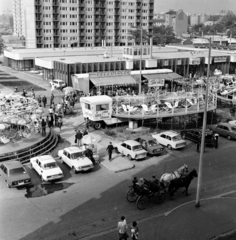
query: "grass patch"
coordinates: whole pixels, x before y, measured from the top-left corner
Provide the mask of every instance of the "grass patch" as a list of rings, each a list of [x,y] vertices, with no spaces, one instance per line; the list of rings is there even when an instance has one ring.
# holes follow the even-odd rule
[[[69,142],[63,138],[62,139],[60,135],[57,137],[59,137],[57,146],[49,153],[54,157],[58,157],[58,155],[57,155],[59,150],[66,148],[71,146],[70,142]]]
[[[115,129],[107,128],[105,128],[104,131],[105,134],[112,137],[116,137],[117,135],[117,133]]]
[[[0,81],[0,84],[6,87],[11,88],[13,89],[17,87],[19,92],[22,92],[24,88],[25,90],[30,92],[32,87],[36,91],[46,91],[45,89],[31,83],[26,81],[24,81],[18,80],[20,81]]]

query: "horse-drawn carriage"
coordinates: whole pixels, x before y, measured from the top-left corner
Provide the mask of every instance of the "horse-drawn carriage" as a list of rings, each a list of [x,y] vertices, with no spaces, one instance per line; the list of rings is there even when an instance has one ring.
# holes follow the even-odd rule
[[[147,180],[143,178],[138,179],[134,177],[133,184],[129,189],[126,195],[127,201],[131,202],[136,202],[136,205],[139,210],[143,210],[149,205],[150,201],[160,204],[164,202],[166,197],[166,193],[170,195],[171,199],[174,199],[174,194],[180,187],[185,187],[184,191],[188,196],[188,188],[193,178],[198,176],[195,169],[188,173],[188,166],[184,164],[181,168],[172,173],[166,173],[161,176],[160,180],[157,180],[154,175],[151,180]]]

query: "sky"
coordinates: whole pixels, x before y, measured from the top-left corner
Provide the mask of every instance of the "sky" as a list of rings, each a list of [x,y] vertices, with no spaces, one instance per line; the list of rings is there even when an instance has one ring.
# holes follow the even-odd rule
[[[179,10],[177,9],[182,9],[187,13],[201,13],[212,14],[216,14],[221,10],[231,10],[236,11],[236,0],[154,0],[155,2],[155,12],[164,12],[169,10],[170,9]],[[0,0],[0,14],[2,14],[5,10],[5,12],[12,11],[12,1],[14,0]]]

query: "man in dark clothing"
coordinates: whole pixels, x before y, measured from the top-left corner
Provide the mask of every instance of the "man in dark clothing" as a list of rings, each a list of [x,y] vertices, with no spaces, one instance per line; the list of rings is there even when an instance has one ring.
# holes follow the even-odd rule
[[[217,133],[214,134],[215,142],[215,149],[219,148],[218,147],[218,142],[219,134]]]
[[[47,99],[45,95],[44,95],[42,99],[42,100],[44,107],[45,108],[47,104]]]
[[[86,157],[88,157],[92,162],[94,166],[95,164],[95,159],[93,157],[93,152],[89,147],[85,146],[86,149],[84,153]]]
[[[198,140],[197,145],[196,151],[199,152],[200,150],[199,151],[200,145],[200,140]]]
[[[78,145],[78,147],[82,146],[82,140],[83,136],[80,130],[78,130],[75,137],[77,141]]]
[[[114,148],[111,142],[110,143],[108,146],[106,150],[108,151],[109,159],[110,162],[112,158],[112,152]]]
[[[42,124],[41,122],[42,130],[42,136],[46,136],[46,122],[43,118],[42,120]]]
[[[41,96],[39,96],[38,99],[38,104],[40,105],[42,101]]]
[[[54,101],[54,96],[55,95],[51,94],[50,103],[50,107]]]

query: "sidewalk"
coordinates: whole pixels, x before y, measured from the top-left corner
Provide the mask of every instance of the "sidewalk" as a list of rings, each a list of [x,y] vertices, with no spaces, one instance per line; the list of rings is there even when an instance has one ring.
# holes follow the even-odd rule
[[[100,164],[102,165],[111,171],[115,172],[115,173],[131,169],[135,167],[135,165],[126,158],[123,157],[118,154],[114,153],[112,155],[112,159],[111,163],[108,159],[108,154],[106,150],[106,149],[110,142],[114,143],[113,144],[114,146],[115,142],[109,139],[98,133],[98,131],[94,131],[94,132],[90,130],[89,135],[94,139],[96,146],[97,144],[98,153],[100,157]],[[75,139],[75,128],[80,125],[80,126],[83,124],[84,120],[83,115],[79,115],[81,116],[72,117],[63,119],[63,125],[62,130],[60,133],[56,127],[55,130],[56,131],[61,135],[61,137],[65,139],[73,145],[78,145],[74,143]]]
[[[235,213],[236,205],[236,198],[217,197],[208,199],[202,200],[200,209],[195,207],[195,202],[187,203],[178,207],[170,212],[158,217],[149,220],[145,220],[138,223],[140,233],[139,238],[141,240],[209,240],[216,236],[230,231],[236,228],[236,217]],[[113,227],[115,228],[104,235],[100,232],[100,236],[92,236],[86,239],[107,240],[114,240],[118,239],[118,235],[116,226]],[[129,226],[134,219],[127,219]],[[130,229],[129,234],[130,236]]]

